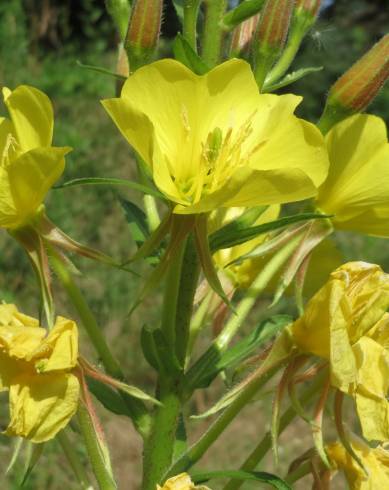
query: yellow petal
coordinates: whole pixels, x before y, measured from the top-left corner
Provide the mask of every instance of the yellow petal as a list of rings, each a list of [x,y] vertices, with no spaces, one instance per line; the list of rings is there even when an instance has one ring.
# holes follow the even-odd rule
[[[70,148],[56,148],[37,148],[23,154],[11,163],[7,168],[9,183],[14,203],[18,214],[19,224],[35,213],[37,209],[42,203],[48,191],[61,175],[64,169],[65,162],[64,155],[70,151]]]
[[[337,469],[343,471],[346,477],[350,490],[381,490],[389,488],[389,454],[386,450],[379,446],[373,449],[368,446],[364,442],[353,437],[352,447],[358,457],[362,462],[368,473],[367,476],[358,464],[339,442],[326,445],[326,451],[331,461]]]
[[[6,431],[6,435],[25,437],[36,443],[41,443],[53,438],[57,433],[67,425],[77,409],[79,397],[79,383],[77,377],[71,374],[54,374],[43,375],[23,375],[12,383],[9,393],[10,399],[10,423]]]
[[[386,398],[389,386],[389,351],[385,350],[384,347],[368,337],[363,337],[353,345],[353,351],[356,359],[357,369],[357,384],[354,392],[359,419],[361,424],[364,437],[368,440],[374,440],[387,441],[389,438],[389,404]]]
[[[126,81],[120,99],[112,99],[103,103],[126,138],[151,168],[156,186],[177,205],[173,212],[187,214],[207,212],[221,206],[250,206],[299,200],[316,195],[316,187],[322,183],[327,173],[328,162],[321,134],[315,127],[296,118],[292,113],[301,98],[291,95],[280,96],[259,94],[250,66],[242,60],[229,60],[202,76],[197,76],[181,64],[173,60],[161,60],[140,69]]]
[[[23,152],[39,147],[47,147],[51,145],[53,130],[53,112],[52,105],[48,97],[42,92],[36,88],[25,85],[21,85],[12,91],[7,90],[3,91],[5,104],[7,107],[13,123],[18,142]]]
[[[24,366],[16,359],[10,357],[6,354],[0,350],[0,392],[8,389],[13,379],[21,374],[22,374]]]
[[[326,141],[330,159],[330,168],[328,178],[320,189],[317,204],[324,211],[331,214],[335,214],[333,221],[338,228],[359,231],[380,236],[389,236],[389,229],[386,218],[389,214],[389,148],[384,121],[377,117],[369,115],[355,115],[334,126],[327,136]]]
[[[39,372],[46,372],[71,369],[76,366],[78,357],[78,332],[76,323],[63,317],[58,317],[54,326],[47,337],[32,354],[30,359],[36,360],[36,367]]]

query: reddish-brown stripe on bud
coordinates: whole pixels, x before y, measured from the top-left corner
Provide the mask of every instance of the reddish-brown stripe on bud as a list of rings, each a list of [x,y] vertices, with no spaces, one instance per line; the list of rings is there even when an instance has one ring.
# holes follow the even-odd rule
[[[131,70],[137,67],[132,65],[139,65],[141,60],[146,62],[157,46],[159,38],[162,18],[163,0],[136,0],[133,6],[127,34],[125,42],[125,47],[129,57]]]
[[[264,47],[272,48],[280,52],[285,43],[288,31],[292,11],[294,4],[294,0],[267,0],[267,1],[261,13],[260,21],[259,21],[257,33],[258,42]]]
[[[314,17],[318,16],[319,7],[320,9],[321,0],[296,0],[296,10],[299,11],[303,11],[310,14]]]
[[[387,34],[347,71],[338,80],[331,88],[328,99],[329,104],[334,102],[340,105],[344,108],[352,110],[354,112],[359,112],[365,109],[375,97],[389,76],[389,34]]]
[[[258,25],[260,14],[257,14],[238,25],[234,30],[232,35],[231,44],[231,55],[236,56],[244,52],[248,51]]]

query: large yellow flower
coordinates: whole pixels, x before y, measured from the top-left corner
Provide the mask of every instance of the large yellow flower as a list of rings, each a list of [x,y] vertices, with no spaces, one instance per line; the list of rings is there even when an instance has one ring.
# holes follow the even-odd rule
[[[351,117],[335,125],[326,136],[326,141],[330,162],[329,174],[324,184],[320,187],[317,202],[318,207],[326,213],[335,215],[332,219],[334,226],[339,229],[357,231],[373,235],[389,237],[389,145],[387,137],[385,121],[375,116],[359,114]]]
[[[379,266],[360,262],[344,264],[330,275],[330,279],[309,302],[303,315],[288,329],[292,336],[293,341],[301,351],[314,354],[328,360],[330,364],[332,385],[344,392],[354,397],[364,436],[369,440],[389,440],[389,404],[386,397],[389,389],[389,314],[385,312],[389,306],[389,275],[383,272]]]
[[[157,486],[157,490],[211,490],[204,486],[195,486],[190,477],[187,473],[182,473],[178,475],[171,478],[167,480],[161,488],[158,484]]]
[[[249,65],[245,61],[235,59],[225,62],[203,76],[198,76],[177,61],[165,59],[140,68],[124,84],[120,98],[102,101],[104,106],[122,133],[148,166],[156,185],[175,205],[174,213],[189,214],[207,212],[220,207],[249,206],[297,201],[316,195],[317,188],[327,176],[328,162],[323,139],[315,126],[294,116],[293,111],[302,98],[292,95],[260,94]]]
[[[27,438],[36,443],[40,443],[52,438],[65,427],[77,409],[79,397],[79,381],[72,371],[77,364],[78,352],[78,334],[76,324],[70,320],[58,317],[54,327],[48,335],[46,330],[40,327],[38,321],[31,317],[21,314],[13,304],[1,304],[0,309],[0,391],[9,390],[10,414],[10,423],[5,432],[9,435],[15,435]]]
[[[12,119],[0,118],[0,227],[9,228],[15,228],[24,224],[28,219],[34,215],[44,200],[46,193],[63,172],[64,166],[64,155],[71,150],[66,147],[62,148],[52,147],[53,121],[53,109],[50,101],[44,93],[32,87],[22,85],[12,91],[7,88],[3,89],[4,102]]]
[[[382,490],[389,487],[389,452],[379,446],[373,449],[368,446],[363,442],[354,438],[352,444],[352,448],[367,471],[367,475],[355,460],[346,450],[343,445],[337,442],[326,446],[326,453],[336,469],[343,471],[351,490]]]

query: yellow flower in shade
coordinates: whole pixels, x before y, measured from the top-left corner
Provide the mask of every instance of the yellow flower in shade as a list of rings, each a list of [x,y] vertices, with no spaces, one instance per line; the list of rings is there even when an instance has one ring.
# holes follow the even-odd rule
[[[60,148],[51,146],[53,130],[53,109],[50,101],[44,93],[32,87],[21,85],[12,91],[7,88],[3,88],[4,102],[10,115],[10,119],[0,117],[0,227],[7,228],[16,228],[22,225],[37,212],[51,186],[55,183],[62,173],[64,168],[64,155],[71,150],[67,147]]]
[[[249,287],[263,267],[265,261],[261,258],[247,259],[240,263],[229,265],[232,262],[242,256],[251,252],[266,240],[269,235],[265,233],[257,237],[242,244],[226,249],[222,249],[216,252],[213,257],[218,268],[226,273],[231,279],[235,286],[245,288]],[[219,209],[210,215],[209,224],[209,231],[216,230],[240,217],[246,209],[237,207],[238,208]],[[272,205],[265,210],[253,224],[255,226],[276,220],[279,217],[280,205]]]
[[[104,106],[124,136],[147,165],[156,185],[165,196],[175,204],[174,213],[189,214],[207,212],[220,207],[250,206],[298,201],[317,194],[317,188],[327,176],[328,162],[323,139],[315,126],[294,116],[293,111],[302,98],[292,95],[260,94],[249,65],[245,61],[233,59],[218,66],[203,76],[198,76],[177,61],[165,59],[140,68],[124,84],[120,98],[102,101]]]
[[[66,426],[77,409],[79,397],[79,380],[72,372],[77,364],[78,352],[78,333],[76,324],[72,321],[61,317],[57,318],[54,328],[48,333],[35,319],[20,313],[13,304],[0,304],[0,391],[9,390],[10,422],[6,431],[7,435],[24,437],[38,443],[51,439]]]
[[[314,354],[328,360],[330,364],[332,386],[354,397],[364,436],[369,440],[389,440],[389,404],[386,397],[389,389],[389,314],[385,312],[389,306],[389,275],[383,272],[379,266],[362,262],[351,262],[340,267],[332,273],[329,280],[308,303],[303,315],[288,328],[294,342],[301,351]]]
[[[339,229],[355,231],[383,237],[389,237],[389,145],[387,137],[385,121],[375,116],[359,114],[351,117],[335,125],[326,136],[326,141],[330,162],[329,174],[324,184],[320,187],[317,199],[317,206],[326,213],[335,215],[332,219],[334,226]]]
[[[344,472],[346,479],[351,490],[381,490],[389,488],[389,452],[379,446],[375,448],[371,448],[362,441],[353,437],[352,448],[367,471],[367,475],[355,460],[346,450],[343,445],[337,442],[326,446],[326,452],[330,460],[336,469]]]
[[[167,480],[161,488],[158,484],[157,486],[157,490],[211,490],[207,487],[203,486],[195,486],[190,477],[187,473],[183,473],[178,475]]]

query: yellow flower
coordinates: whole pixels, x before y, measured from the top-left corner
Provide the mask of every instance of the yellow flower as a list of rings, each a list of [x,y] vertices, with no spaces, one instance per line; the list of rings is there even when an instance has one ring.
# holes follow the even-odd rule
[[[317,194],[317,188],[327,176],[328,162],[323,139],[315,126],[294,116],[293,111],[302,98],[292,95],[260,94],[249,65],[245,61],[233,59],[218,66],[203,76],[198,76],[177,61],[164,59],[141,68],[125,82],[120,98],[102,101],[104,106],[124,136],[147,165],[156,185],[167,198],[175,204],[174,213],[189,214],[207,212],[220,207],[233,207],[275,204],[301,200]]]
[[[385,313],[389,305],[389,275],[383,272],[379,266],[360,262],[352,262],[342,266],[332,273],[329,280],[308,303],[304,314],[288,328],[294,342],[301,351],[311,353],[328,360],[330,364],[332,385],[346,393],[354,397],[364,436],[369,440],[389,440],[389,404],[386,398],[389,388],[389,314]]]
[[[50,101],[44,93],[32,87],[22,85],[12,91],[7,88],[3,88],[4,102],[12,119],[0,118],[0,227],[7,228],[15,228],[22,225],[35,214],[42,203],[47,192],[60,176],[64,168],[64,155],[70,151],[67,147],[62,148],[52,147],[53,119],[53,109]]]
[[[326,446],[326,451],[330,460],[334,465],[336,469],[343,471],[351,490],[383,490],[389,487],[389,452],[379,446],[373,449],[368,446],[362,441],[354,439],[351,445],[354,451],[364,466],[368,474],[365,473],[355,460],[345,449],[340,443],[336,442]]]
[[[78,333],[76,324],[70,320],[58,316],[54,327],[48,335],[46,330],[39,326],[39,321],[20,313],[13,304],[0,304],[0,391],[9,390],[10,422],[5,434],[24,437],[38,443],[51,439],[65,427],[77,409],[79,397],[79,381],[72,371],[77,364],[78,350]]]
[[[332,219],[334,226],[339,229],[356,231],[378,236],[389,237],[389,145],[387,137],[385,122],[380,118],[370,115],[359,114],[351,117],[334,126],[326,136],[326,141],[330,162],[329,174],[324,184],[320,187],[316,205],[326,213],[335,215]]]
[[[157,486],[157,490],[211,490],[207,487],[203,486],[195,486],[192,481],[190,477],[187,473],[183,473],[178,475],[167,480],[161,488],[158,484]]]
[[[268,235],[265,233],[257,237],[242,244],[226,249],[222,249],[216,252],[213,257],[218,268],[226,273],[237,287],[248,288],[263,267],[264,262],[261,258],[247,259],[238,264],[228,265],[233,261],[246,254],[249,253],[266,240]],[[246,208],[238,208],[219,209],[210,215],[209,224],[209,231],[211,232],[231,222],[241,216]],[[280,209],[280,205],[272,205],[265,210],[253,224],[254,226],[277,220]]]

